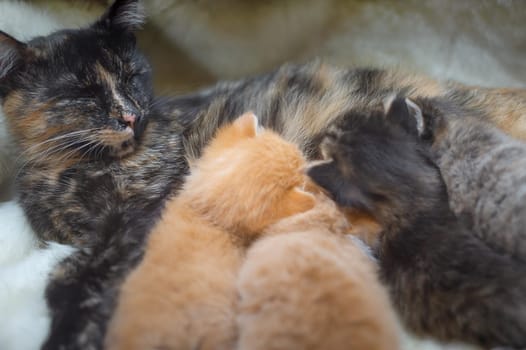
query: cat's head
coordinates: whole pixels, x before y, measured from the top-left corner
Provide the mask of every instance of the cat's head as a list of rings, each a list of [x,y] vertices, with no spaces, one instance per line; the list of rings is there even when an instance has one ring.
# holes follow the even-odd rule
[[[436,200],[442,199],[443,187],[439,171],[430,159],[429,149],[419,140],[423,127],[422,113],[419,107],[408,99],[398,98],[388,102],[385,107],[364,113],[352,112],[330,127],[320,146],[324,160],[309,169],[308,174],[317,184],[326,189],[339,205],[353,211],[362,217],[366,216],[378,223],[382,227],[401,224],[410,219],[412,215],[433,205]]]
[[[315,198],[311,191],[313,186],[308,184],[308,178],[304,172],[306,161],[297,146],[286,141],[274,132],[258,128],[258,119],[251,113],[246,113],[231,124],[221,128],[205,149],[202,157],[193,164],[184,194],[193,207],[214,223],[225,229],[248,237],[259,232],[269,225],[285,217],[304,212],[314,207]]]
[[[135,31],[141,26],[144,18],[142,8],[137,0],[117,0],[97,22],[86,28],[63,30],[22,43],[6,33],[0,31],[0,96],[10,130],[26,157],[48,161],[68,155],[72,157],[121,157],[133,152],[141,138],[152,99],[150,66],[136,47]]]

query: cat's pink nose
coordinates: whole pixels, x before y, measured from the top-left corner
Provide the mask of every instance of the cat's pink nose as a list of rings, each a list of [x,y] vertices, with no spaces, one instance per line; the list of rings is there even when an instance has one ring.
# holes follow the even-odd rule
[[[134,114],[128,113],[124,113],[122,117],[125,122],[133,129],[134,127],[135,122],[137,118]]]

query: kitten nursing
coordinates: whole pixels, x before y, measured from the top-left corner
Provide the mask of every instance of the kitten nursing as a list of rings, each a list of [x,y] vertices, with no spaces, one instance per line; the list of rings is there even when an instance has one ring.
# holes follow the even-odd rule
[[[387,112],[379,111],[349,114],[329,131],[321,146],[327,162],[311,169],[309,173],[316,183],[327,189],[340,205],[364,212],[378,222],[383,229],[379,234],[376,249],[380,264],[382,277],[390,289],[393,302],[406,325],[415,332],[430,335],[443,340],[461,340],[487,347],[506,346],[521,348],[526,346],[526,269],[522,247],[522,229],[515,226],[517,220],[523,220],[526,213],[521,190],[526,149],[525,145],[476,120],[453,119],[447,122],[430,107],[437,104],[426,105],[423,111],[413,102],[398,98],[390,106]],[[503,218],[514,218],[505,223],[492,217],[496,200],[500,201]],[[511,172],[505,176],[506,185],[500,186],[490,178],[505,170]],[[469,214],[472,220],[457,216],[450,208],[448,192],[456,212]],[[435,136],[432,147],[419,139],[419,134],[428,138],[430,133]],[[492,193],[471,186],[492,186]]]
[[[122,287],[118,307],[110,325],[107,341],[107,349],[234,349],[239,335],[239,349],[321,349],[347,349],[351,343],[358,349],[394,349],[397,343],[396,323],[390,308],[386,293],[378,283],[374,266],[368,257],[342,235],[348,227],[346,219],[324,195],[307,192],[307,177],[302,173],[306,163],[296,146],[286,142],[273,132],[257,130],[257,120],[250,112],[218,131],[217,135],[205,149],[203,157],[196,161],[180,194],[168,203],[162,218],[151,233],[143,261],[128,277]],[[261,234],[274,236],[260,245],[256,240],[245,261],[245,251]],[[241,265],[240,291],[240,315],[236,324],[238,302],[237,277]],[[281,250],[279,257],[272,258],[268,250]],[[282,327],[290,327],[290,333]]]

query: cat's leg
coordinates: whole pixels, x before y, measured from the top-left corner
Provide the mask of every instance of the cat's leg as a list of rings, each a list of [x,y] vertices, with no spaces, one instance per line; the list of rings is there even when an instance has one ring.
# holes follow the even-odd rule
[[[238,350],[296,350],[322,349],[326,350],[363,349],[398,349],[398,328],[386,292],[378,282],[374,264],[351,240],[322,231],[301,232],[266,237],[255,243],[248,252],[246,260],[241,269],[238,281],[240,300],[238,319],[239,335]]]
[[[98,349],[102,348],[107,323],[113,311],[118,292],[118,287],[130,268],[140,259],[141,250],[136,247],[113,245],[105,248],[101,247],[89,252],[80,250],[70,256],[60,263],[51,275],[49,284],[46,290],[46,296],[51,313],[52,322],[50,332],[42,350],[71,349]]]

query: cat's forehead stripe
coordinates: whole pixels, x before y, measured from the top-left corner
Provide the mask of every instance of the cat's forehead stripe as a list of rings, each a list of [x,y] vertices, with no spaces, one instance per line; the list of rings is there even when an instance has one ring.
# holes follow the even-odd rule
[[[122,97],[117,90],[114,76],[107,71],[100,63],[96,63],[95,68],[96,72],[100,79],[100,81],[105,82],[109,88],[112,94],[113,99],[121,108],[123,111],[125,108],[125,103]]]

